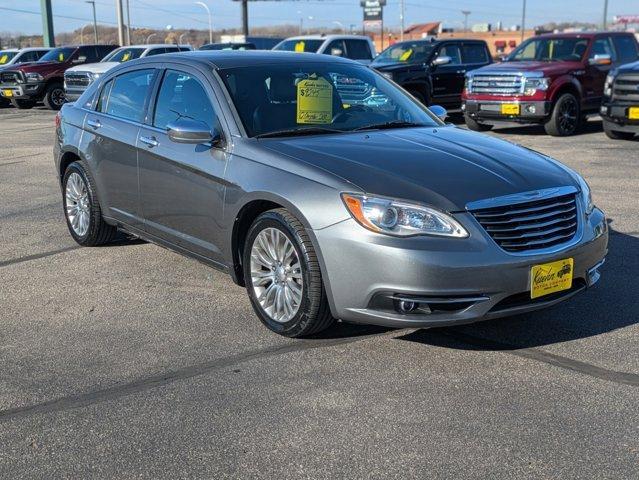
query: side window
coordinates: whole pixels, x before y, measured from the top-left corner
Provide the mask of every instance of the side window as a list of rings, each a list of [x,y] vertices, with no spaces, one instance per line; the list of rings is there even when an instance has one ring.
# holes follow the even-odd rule
[[[179,71],[167,70],[162,81],[156,103],[153,124],[156,128],[166,129],[168,124],[180,118],[187,118],[204,122],[212,129],[217,123],[217,119],[213,107],[203,86],[194,76]]]
[[[324,51],[324,54],[327,54],[342,57],[346,55],[346,52],[343,40],[333,40]]]
[[[165,49],[165,53],[179,52],[179,51],[178,47],[166,47]]]
[[[84,63],[94,63],[99,61],[98,54],[97,56],[95,47],[91,46],[87,46],[85,47],[81,47],[75,57],[79,60],[85,58]]]
[[[484,63],[488,62],[488,58],[487,54],[486,49],[482,44],[471,44],[464,44],[462,47],[462,58],[464,64],[477,64]]]
[[[154,74],[154,69],[146,69],[126,73],[118,76],[105,85],[100,97],[98,104],[98,110],[109,115],[137,122],[142,122],[144,118],[144,107],[145,101],[149,93]],[[113,83],[109,92],[107,87],[112,81]],[[108,96],[105,99],[105,91]]]
[[[150,56],[162,54],[166,53],[166,49],[164,48],[156,48],[149,51],[146,56]]]
[[[103,113],[106,113],[106,109],[111,88],[113,84],[113,80],[109,80],[102,88],[96,107],[96,110]]]
[[[16,62],[17,63],[23,63],[36,61],[38,59],[37,52],[35,51],[29,51],[20,56]]]
[[[105,57],[107,55],[116,48],[112,47],[114,46],[106,45],[101,45],[96,47],[98,57],[98,61]]]
[[[612,47],[612,44],[609,37],[600,37],[595,40],[592,46],[589,58],[593,59],[595,55],[609,55],[614,62],[616,60],[616,56]]]
[[[372,54],[368,42],[361,40],[345,40],[347,56],[348,58],[356,60],[372,60]]]
[[[456,44],[449,44],[443,46],[440,50],[438,56],[449,56],[452,60],[449,65],[458,65],[462,63],[461,60],[460,47]]]
[[[621,35],[613,36],[613,41],[614,45],[617,55],[619,63],[629,63],[635,61],[639,57],[637,43],[631,36]]]

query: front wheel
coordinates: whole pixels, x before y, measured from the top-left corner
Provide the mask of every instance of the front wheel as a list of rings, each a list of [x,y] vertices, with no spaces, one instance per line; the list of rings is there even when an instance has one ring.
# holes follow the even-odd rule
[[[316,253],[303,225],[285,209],[274,209],[261,214],[250,227],[244,247],[243,258],[244,280],[254,310],[259,318],[270,330],[287,337],[301,337],[311,335],[326,329],[333,324],[334,320],[331,314]]]
[[[478,132],[485,132],[490,130],[494,127],[492,125],[481,123],[477,121],[468,115],[464,115],[465,123],[470,130]]]
[[[63,84],[59,83],[53,83],[48,86],[45,93],[44,99],[44,103],[47,108],[51,110],[59,110],[65,102],[65,94]]]
[[[615,124],[604,120],[603,123],[604,132],[608,138],[616,140],[630,140],[636,135],[632,132],[626,132],[614,130]]]
[[[573,135],[577,132],[580,125],[581,115],[579,101],[573,94],[565,93],[558,98],[554,106],[550,120],[544,124],[545,132],[552,136],[560,136],[560,137]]]

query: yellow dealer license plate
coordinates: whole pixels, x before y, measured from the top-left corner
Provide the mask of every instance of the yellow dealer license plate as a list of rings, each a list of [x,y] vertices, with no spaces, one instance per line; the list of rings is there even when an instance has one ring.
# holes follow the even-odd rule
[[[13,91],[10,89],[4,89],[2,92],[5,97],[12,97],[13,95]]]
[[[518,104],[502,104],[501,107],[501,114],[506,115],[519,115],[520,111],[520,105]]]
[[[634,120],[639,120],[639,107],[630,107],[628,111],[628,118]]]
[[[565,259],[549,263],[531,266],[531,299],[557,292],[570,289],[572,285],[573,273],[573,258]]]

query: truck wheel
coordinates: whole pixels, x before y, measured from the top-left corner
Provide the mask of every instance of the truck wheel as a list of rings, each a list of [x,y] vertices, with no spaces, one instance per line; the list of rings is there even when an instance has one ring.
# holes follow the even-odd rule
[[[47,87],[44,98],[44,103],[47,108],[51,110],[59,110],[65,102],[65,95],[63,85],[62,83],[52,83]]]
[[[34,107],[36,103],[30,100],[18,99],[13,99],[12,98],[11,103],[15,108],[22,109],[30,109]]]
[[[581,113],[578,99],[572,93],[565,93],[559,97],[554,106],[550,119],[544,125],[546,133],[552,136],[560,136],[560,137],[573,135],[577,132],[580,125]]]
[[[614,130],[614,123],[603,120],[603,124],[604,132],[608,138],[616,140],[630,140],[636,135],[632,132],[628,132],[618,131]]]
[[[305,229],[298,219],[286,210],[281,208],[268,211],[260,215],[253,223],[248,232],[243,251],[243,261],[244,277],[248,294],[255,312],[265,326],[274,332],[287,337],[301,337],[311,335],[326,329],[335,322],[331,314],[316,253]]]
[[[483,132],[491,130],[493,127],[493,125],[486,124],[478,122],[474,119],[468,115],[464,115],[464,119],[467,126],[470,130],[478,132]]]

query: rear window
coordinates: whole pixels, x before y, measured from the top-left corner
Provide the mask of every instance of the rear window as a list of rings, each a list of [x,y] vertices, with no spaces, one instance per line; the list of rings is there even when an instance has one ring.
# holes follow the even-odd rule
[[[154,69],[144,69],[122,74],[106,84],[101,94],[98,104],[98,110],[109,115],[137,122],[142,122],[144,118],[144,107],[146,99],[149,93],[154,73]]]
[[[486,52],[486,48],[480,44],[464,44],[462,47],[462,53],[463,63],[468,64],[485,63],[489,60]]]
[[[613,36],[613,41],[617,55],[617,58],[620,63],[629,63],[637,60],[638,56],[638,50],[637,43],[633,37],[629,36],[623,36],[619,35],[617,36]]]

